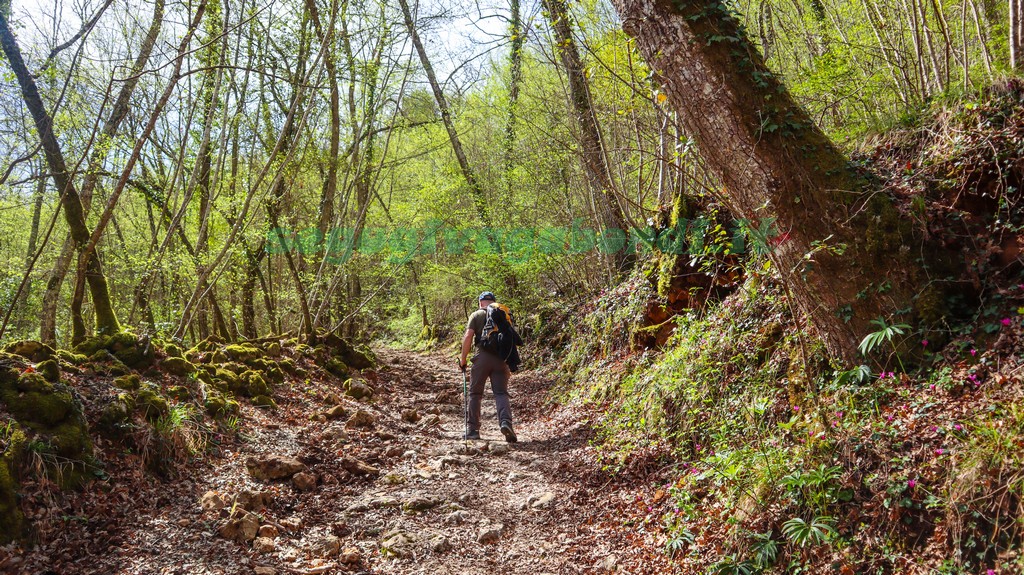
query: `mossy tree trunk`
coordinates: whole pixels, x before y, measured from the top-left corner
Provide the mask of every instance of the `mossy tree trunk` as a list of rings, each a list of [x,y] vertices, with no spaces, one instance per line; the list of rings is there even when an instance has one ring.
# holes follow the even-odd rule
[[[723,199],[735,217],[744,218],[757,225],[772,221],[779,235],[768,246],[770,259],[782,277],[798,309],[808,316],[831,354],[853,362],[858,341],[875,329],[869,322],[879,316],[889,318],[910,305],[919,268],[909,255],[910,226],[899,217],[890,199],[869,186],[849,165],[846,157],[826,137],[770,71],[727,6],[717,0],[614,0],[626,33],[636,39],[639,48],[676,109],[686,132],[695,139],[704,158],[723,186]]]
[[[33,119],[46,159],[57,189],[60,193],[61,204],[76,250],[86,250],[90,240],[90,231],[86,222],[81,198],[68,169],[59,143],[53,130],[53,121],[46,109],[34,80],[24,61],[6,16],[0,13],[0,43],[21,88],[23,99]],[[85,275],[94,305],[97,332],[101,334],[112,334],[120,332],[120,326],[113,308],[106,279],[97,254],[94,250],[86,261]]]

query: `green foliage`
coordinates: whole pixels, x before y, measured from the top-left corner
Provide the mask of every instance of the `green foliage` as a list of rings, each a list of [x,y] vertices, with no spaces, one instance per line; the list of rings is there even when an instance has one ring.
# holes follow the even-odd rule
[[[782,533],[788,540],[802,548],[811,545],[819,545],[827,542],[835,533],[834,525],[836,521],[830,516],[815,516],[809,522],[796,516],[782,524]]]

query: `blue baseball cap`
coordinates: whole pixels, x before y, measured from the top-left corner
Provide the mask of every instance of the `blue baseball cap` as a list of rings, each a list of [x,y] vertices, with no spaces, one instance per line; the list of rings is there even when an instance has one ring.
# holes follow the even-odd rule
[[[478,297],[478,301],[496,301],[496,297],[491,291],[486,291],[481,293]]]

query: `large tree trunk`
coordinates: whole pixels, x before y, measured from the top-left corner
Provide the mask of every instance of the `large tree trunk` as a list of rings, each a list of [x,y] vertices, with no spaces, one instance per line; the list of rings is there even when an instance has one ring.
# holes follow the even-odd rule
[[[80,196],[73,182],[58,141],[53,130],[53,122],[46,109],[34,80],[27,67],[5,16],[0,11],[0,43],[21,88],[24,101],[32,117],[57,189],[60,194],[61,203],[71,236],[77,249],[85,251],[90,239],[90,232],[86,222]],[[86,261],[86,277],[94,305],[97,333],[112,334],[121,330],[111,303],[108,286],[97,255],[94,251]]]
[[[889,318],[911,303],[917,269],[905,245],[910,235],[910,225],[901,219],[887,196],[870,190],[848,165],[847,160],[797,104],[767,68],[725,5],[707,0],[690,0],[675,5],[667,0],[614,0],[626,33],[634,38],[678,112],[686,132],[696,139],[703,156],[724,187],[723,198],[735,216],[757,223],[772,222],[780,235],[768,252],[798,308],[809,317],[831,354],[852,361],[857,342],[873,329],[868,321],[880,316]]]

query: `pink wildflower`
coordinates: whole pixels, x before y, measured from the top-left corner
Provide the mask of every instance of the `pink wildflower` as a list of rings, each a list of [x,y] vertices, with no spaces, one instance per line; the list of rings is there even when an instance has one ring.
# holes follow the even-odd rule
[[[929,342],[928,341],[927,339],[923,339],[921,342],[921,343],[923,347],[927,347]]]
[[[800,411],[800,407],[798,406],[793,406],[793,408],[792,408],[794,412],[798,412]]]
[[[970,353],[973,357],[974,356],[977,354],[977,350],[972,348],[970,351]]]
[[[956,431],[961,431],[963,428],[964,427],[960,424],[956,424],[953,426]]]
[[[908,486],[908,488],[913,489],[916,487],[917,483],[914,479],[910,479],[907,484]]]
[[[1008,316],[1007,318],[1003,318],[1001,321],[1003,326],[1010,326],[1012,322],[1012,321]]]
[[[940,448],[935,450],[935,454],[938,456],[942,456],[945,452],[944,449]]]

